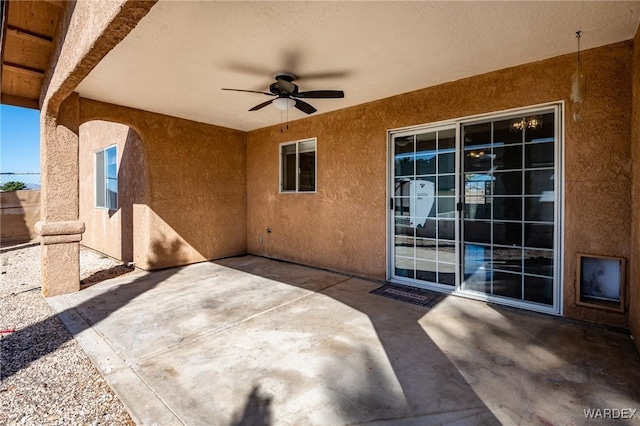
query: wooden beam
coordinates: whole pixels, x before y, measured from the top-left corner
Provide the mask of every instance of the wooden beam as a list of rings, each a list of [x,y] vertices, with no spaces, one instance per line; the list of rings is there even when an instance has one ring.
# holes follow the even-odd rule
[[[1,3],[2,22],[0,23],[1,27],[0,40],[0,64],[4,63],[5,50],[6,40],[6,28],[8,21],[9,2],[3,0]]]
[[[41,70],[22,65],[5,62],[2,66],[3,70],[13,71],[19,73],[25,74],[38,77],[44,77],[44,70]]]
[[[64,7],[65,1],[61,0],[44,0],[45,2],[61,8]]]
[[[53,39],[47,36],[39,34],[10,25],[6,26],[7,35],[11,35],[25,40],[31,41],[51,47],[53,44]]]
[[[33,109],[40,109],[39,100],[18,96],[6,94],[0,94],[0,103],[8,105],[16,106]]]

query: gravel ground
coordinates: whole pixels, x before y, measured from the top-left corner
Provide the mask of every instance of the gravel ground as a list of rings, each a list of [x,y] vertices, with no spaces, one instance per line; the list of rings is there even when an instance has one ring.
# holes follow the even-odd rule
[[[0,330],[14,329],[14,333],[0,333],[0,425],[130,425],[134,424],[124,407],[82,349],[54,314],[40,293],[40,246],[33,246],[1,252],[0,299]],[[81,277],[86,286],[112,276],[132,272],[118,262],[87,249],[81,248]]]

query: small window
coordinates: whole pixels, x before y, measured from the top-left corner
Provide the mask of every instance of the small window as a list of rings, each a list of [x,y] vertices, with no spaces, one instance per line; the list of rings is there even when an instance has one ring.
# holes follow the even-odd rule
[[[281,192],[316,192],[316,139],[311,139],[296,142],[281,144],[280,149],[281,160],[280,161],[280,178]]]
[[[118,190],[117,167],[117,156],[116,145],[102,150],[95,151],[96,193],[95,199],[97,208],[105,208],[111,210],[117,210],[118,206]]]

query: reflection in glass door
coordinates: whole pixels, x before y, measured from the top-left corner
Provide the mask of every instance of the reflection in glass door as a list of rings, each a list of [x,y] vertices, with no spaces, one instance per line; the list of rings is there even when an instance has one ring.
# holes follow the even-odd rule
[[[452,287],[456,285],[456,128],[446,128],[421,133],[401,134],[393,138],[394,177],[393,182],[394,199],[393,272],[396,277]]]
[[[554,285],[556,181],[555,177],[556,139],[555,113],[531,115],[462,126],[463,152],[464,211],[462,228],[463,250],[463,274],[461,290],[550,306],[554,305]]]

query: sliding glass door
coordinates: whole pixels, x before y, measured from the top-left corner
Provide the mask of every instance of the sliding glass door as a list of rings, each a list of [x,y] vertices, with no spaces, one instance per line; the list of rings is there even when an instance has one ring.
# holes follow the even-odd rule
[[[392,206],[390,225],[390,279],[405,284],[458,293],[472,297],[552,313],[559,313],[560,239],[560,180],[559,106],[551,106],[517,113],[455,122],[449,125],[392,133],[390,142]]]
[[[394,225],[394,258],[393,271],[395,276],[410,280],[419,287],[424,282],[439,286],[455,287],[456,281],[457,252],[456,247],[456,127],[449,127],[420,132],[393,136],[394,178],[393,183]]]
[[[462,232],[462,256],[463,278],[460,290],[550,306],[554,305],[554,283],[556,187],[556,136],[555,113],[550,112],[478,123],[462,125],[463,156],[464,208]]]

